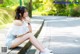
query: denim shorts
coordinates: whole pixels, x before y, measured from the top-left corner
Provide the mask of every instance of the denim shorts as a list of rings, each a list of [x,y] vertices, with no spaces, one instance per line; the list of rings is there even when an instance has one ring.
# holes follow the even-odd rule
[[[6,46],[9,48],[11,48],[12,41],[16,38],[16,36],[12,34],[8,34],[6,40],[7,38],[6,42]]]

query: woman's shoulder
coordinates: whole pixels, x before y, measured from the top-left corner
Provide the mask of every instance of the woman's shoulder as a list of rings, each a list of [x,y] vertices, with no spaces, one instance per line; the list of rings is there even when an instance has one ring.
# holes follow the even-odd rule
[[[14,25],[21,26],[23,24],[21,20],[14,20],[13,23]]]

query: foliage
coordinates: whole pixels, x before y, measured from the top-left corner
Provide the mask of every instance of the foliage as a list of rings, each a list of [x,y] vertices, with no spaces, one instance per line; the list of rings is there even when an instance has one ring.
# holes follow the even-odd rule
[[[70,15],[76,17],[76,16],[79,17],[80,15],[80,5],[79,5],[75,7],[74,7],[71,11]]]
[[[33,11],[36,10],[42,15],[52,15],[56,13],[56,9],[53,3],[53,0],[35,0],[37,1],[33,2]],[[35,14],[35,13],[34,12],[34,14]]]
[[[10,23],[8,22],[12,22],[13,18],[14,19],[12,15],[9,15],[14,13],[9,12],[7,12],[11,10],[6,10],[2,8],[0,10],[0,25]]]
[[[77,17],[75,16],[79,17],[80,15],[80,0],[32,0],[32,10],[33,8],[32,14],[35,15],[57,15],[60,16],[58,15],[63,16],[72,16]],[[6,24],[12,22],[14,17],[14,15],[13,17],[14,11],[17,6],[19,6],[19,0],[4,0],[4,3],[2,4],[0,4],[0,25]],[[30,6],[29,5],[30,0],[22,0],[24,7],[25,5],[28,9],[28,11]],[[56,2],[54,1],[64,2],[68,2],[66,1],[71,2],[69,4],[65,3],[63,4],[57,4],[52,2]],[[78,4],[78,2],[79,2],[79,3]]]

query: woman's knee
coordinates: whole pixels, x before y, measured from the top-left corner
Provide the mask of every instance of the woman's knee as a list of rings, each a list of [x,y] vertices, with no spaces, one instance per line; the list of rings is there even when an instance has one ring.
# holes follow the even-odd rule
[[[25,39],[29,39],[33,36],[35,36],[31,33],[27,33],[29,34],[26,34],[21,38]]]
[[[29,36],[29,38],[35,35],[32,34],[34,33],[29,33],[25,35]]]

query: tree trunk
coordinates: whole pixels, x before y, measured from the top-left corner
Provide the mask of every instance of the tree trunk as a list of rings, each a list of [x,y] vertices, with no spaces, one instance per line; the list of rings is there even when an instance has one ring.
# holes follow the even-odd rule
[[[3,4],[3,0],[0,0],[0,4]]]
[[[32,0],[30,0],[29,5],[29,17],[32,17]]]
[[[69,6],[68,8],[68,2],[67,4],[68,0],[66,0],[66,12],[68,17],[68,10]]]

